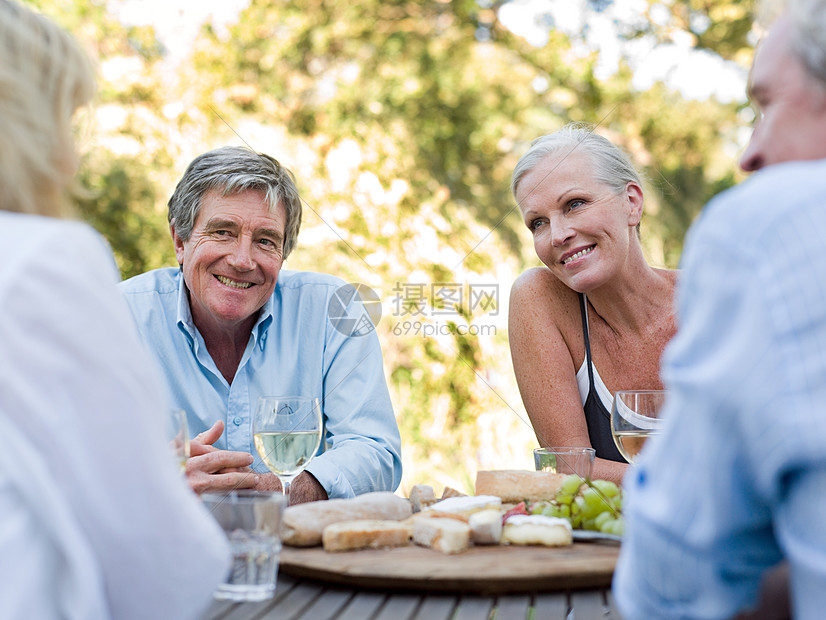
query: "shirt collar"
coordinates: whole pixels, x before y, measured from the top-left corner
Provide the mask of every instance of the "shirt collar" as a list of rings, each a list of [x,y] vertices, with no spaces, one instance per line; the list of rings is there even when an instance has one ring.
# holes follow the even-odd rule
[[[253,327],[252,334],[260,348],[263,350],[267,337],[269,327],[273,321],[274,293],[267,300],[260,310],[258,319]]]
[[[179,270],[178,275],[178,303],[176,323],[183,332],[188,335],[190,342],[196,341],[196,328],[193,321],[191,311],[188,300],[187,290],[184,281],[183,274]]]

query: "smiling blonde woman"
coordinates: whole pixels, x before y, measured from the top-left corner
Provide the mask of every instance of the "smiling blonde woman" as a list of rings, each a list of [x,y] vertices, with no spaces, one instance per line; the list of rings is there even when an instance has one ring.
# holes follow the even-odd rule
[[[585,125],[569,125],[554,133],[537,138],[515,167],[511,187],[526,226],[533,236],[535,251],[545,267],[529,269],[518,278],[511,291],[509,325],[511,355],[520,393],[540,445],[595,447],[597,457],[591,477],[620,481],[627,466],[613,443],[610,431],[610,411],[614,392],[621,389],[662,389],[658,366],[663,349],[674,333],[673,305],[676,271],[651,267],[644,259],[638,229],[643,210],[643,191],[640,177],[626,153]]]

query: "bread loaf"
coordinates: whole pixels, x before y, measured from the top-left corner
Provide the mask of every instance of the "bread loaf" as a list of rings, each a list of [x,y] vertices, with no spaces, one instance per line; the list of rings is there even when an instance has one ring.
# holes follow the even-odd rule
[[[564,546],[572,544],[573,540],[571,524],[565,519],[535,515],[513,515],[504,523],[501,542],[505,544],[526,545]]]
[[[470,527],[465,523],[456,519],[436,518],[416,519],[413,523],[413,540],[416,544],[428,547],[446,554],[460,553],[469,547],[470,539]]]
[[[410,532],[402,521],[386,520],[357,520],[339,522],[326,526],[322,533],[322,543],[325,551],[343,551],[367,548],[395,547],[409,544]]]
[[[565,475],[552,473],[523,470],[481,470],[477,472],[476,485],[476,495],[491,495],[498,496],[504,503],[513,503],[525,500],[532,500],[553,499],[560,487]]]
[[[347,499],[332,499],[306,503],[288,507],[284,512],[282,526],[282,540],[285,544],[293,546],[314,546],[322,543],[322,534],[325,527],[337,522],[370,519],[399,521],[412,515],[412,507],[408,500],[397,496],[390,492],[374,492]]]

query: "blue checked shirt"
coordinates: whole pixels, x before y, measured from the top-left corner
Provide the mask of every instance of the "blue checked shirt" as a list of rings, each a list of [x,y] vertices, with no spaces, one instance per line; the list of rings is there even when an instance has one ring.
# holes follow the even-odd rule
[[[225,380],[207,350],[203,339],[193,322],[180,269],[164,267],[129,279],[120,284],[143,340],[160,364],[173,405],[187,411],[191,436],[208,429],[216,420],[224,420],[226,431],[215,446],[222,449],[248,452],[254,456],[253,470],[268,472],[253,446],[252,417],[259,397],[284,394],[317,396],[322,403],[325,431],[324,451],[306,466],[331,498],[345,498],[373,491],[395,491],[401,479],[400,437],[385,380],[380,347],[375,331],[362,335],[350,335],[354,330],[336,329],[328,317],[329,300],[346,283],[330,275],[281,270],[273,295],[263,306],[232,384]]]
[[[665,432],[647,443],[637,466],[631,467],[625,476],[627,530],[614,580],[614,592],[621,611],[627,619],[727,618],[755,603],[762,572],[785,556],[790,566],[792,601],[795,618],[818,619],[826,615],[826,164],[825,160],[772,166],[712,201],[689,235],[683,258],[684,271],[677,291],[679,332],[665,352],[662,379],[671,393],[665,406]]]

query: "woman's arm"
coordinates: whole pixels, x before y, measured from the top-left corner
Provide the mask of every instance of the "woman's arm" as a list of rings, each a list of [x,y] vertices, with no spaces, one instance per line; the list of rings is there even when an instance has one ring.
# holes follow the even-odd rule
[[[509,317],[509,338],[513,367],[522,399],[540,445],[565,445],[591,447],[588,430],[576,379],[577,366],[563,333],[574,334],[581,322],[577,294],[565,287],[545,268],[536,268],[523,273],[515,282],[511,291]],[[591,477],[620,482],[627,465],[597,458]]]

